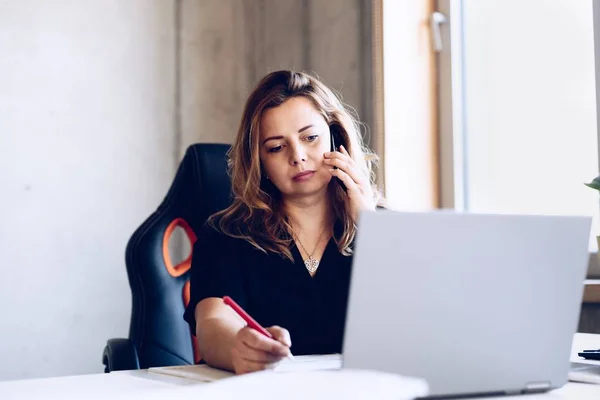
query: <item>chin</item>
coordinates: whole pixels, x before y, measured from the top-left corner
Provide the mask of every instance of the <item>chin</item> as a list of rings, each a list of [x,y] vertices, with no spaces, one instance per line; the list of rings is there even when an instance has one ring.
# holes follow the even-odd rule
[[[286,193],[284,195],[292,197],[315,195],[323,191],[327,192],[327,187],[328,189],[329,182],[320,182],[300,187],[292,188]]]

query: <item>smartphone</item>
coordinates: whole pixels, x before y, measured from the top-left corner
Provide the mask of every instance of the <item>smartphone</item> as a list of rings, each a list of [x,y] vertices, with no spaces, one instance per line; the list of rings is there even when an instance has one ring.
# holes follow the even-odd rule
[[[331,127],[330,130],[331,150],[330,148],[330,152],[339,151],[339,149],[336,144],[336,139],[340,138],[339,137],[339,133],[336,131],[335,127]],[[343,182],[337,177],[333,177],[339,185],[345,190],[343,191],[347,191],[347,189]],[[332,168],[337,169],[335,166]],[[337,141],[341,143],[341,140]]]
[[[336,134],[334,134],[334,129],[331,129],[330,138],[331,142],[331,146],[330,151],[333,152],[338,150],[336,144],[335,138]]]

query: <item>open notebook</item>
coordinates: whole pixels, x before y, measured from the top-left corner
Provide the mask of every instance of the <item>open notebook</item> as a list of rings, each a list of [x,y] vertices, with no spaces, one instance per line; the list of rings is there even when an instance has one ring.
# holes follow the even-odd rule
[[[285,359],[280,362],[273,370],[279,372],[311,371],[340,369],[342,364],[341,354],[330,354],[328,355],[317,355],[295,356],[293,360]],[[158,367],[149,368],[149,372],[174,376],[186,379],[195,380],[205,382],[211,382],[233,376],[233,373],[214,368],[207,365],[186,365],[184,366]]]

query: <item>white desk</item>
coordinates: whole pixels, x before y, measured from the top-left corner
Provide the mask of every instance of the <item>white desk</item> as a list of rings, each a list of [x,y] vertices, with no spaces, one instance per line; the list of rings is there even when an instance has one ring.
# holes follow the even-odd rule
[[[579,333],[575,334],[571,350],[571,354],[570,358],[571,362],[585,363],[588,364],[600,365],[600,361],[588,360],[579,357],[578,353],[585,349],[600,349],[600,334],[590,334]]]
[[[21,380],[0,382],[0,399],[4,400],[23,399],[108,399],[112,400],[127,399],[173,398],[178,400],[189,399],[203,399],[210,400],[214,394],[212,390],[207,390],[210,384],[202,383],[141,370],[142,371],[124,371],[107,374],[98,374],[50,378]],[[498,397],[502,399],[547,400],[573,399],[582,400],[600,400],[600,385],[569,382],[561,388],[548,393],[522,396]],[[586,363],[595,363],[578,358],[577,352],[585,349],[600,348],[600,335],[576,334],[573,343],[571,361]],[[203,392],[212,396],[202,397]],[[307,382],[299,382],[300,386]]]
[[[130,395],[165,391],[167,392],[175,387],[194,385],[196,382],[163,375],[150,373],[144,369],[139,371],[121,371],[108,374],[95,374],[47,378],[6,381],[0,382],[0,399],[4,400],[23,399],[92,399],[113,399],[120,396],[126,397]]]
[[[491,399],[502,399],[543,400],[576,400],[600,400],[600,385],[573,382],[569,382],[561,388],[546,393],[521,396],[510,396],[494,397]],[[571,362],[600,365],[600,362],[594,361],[589,361],[579,357],[577,353],[585,349],[600,349],[600,335],[577,333],[574,337],[570,358]]]
[[[284,398],[290,400],[330,400],[338,397],[345,399],[409,400],[414,397],[399,397],[398,394],[410,388],[424,394],[427,386],[423,381],[417,381],[390,374],[383,374],[367,371],[348,371],[337,371],[269,372],[241,376],[209,383],[204,383],[143,371],[126,371],[110,373],[53,378],[0,382],[0,400],[30,399],[93,400],[162,400],[166,399],[185,400],[261,400],[277,398]]]

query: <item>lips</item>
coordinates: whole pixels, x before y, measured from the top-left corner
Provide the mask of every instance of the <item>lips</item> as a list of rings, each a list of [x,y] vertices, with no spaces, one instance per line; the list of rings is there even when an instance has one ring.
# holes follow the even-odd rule
[[[303,181],[311,178],[315,173],[315,171],[309,170],[308,171],[304,171],[295,175],[292,179],[296,181]]]

